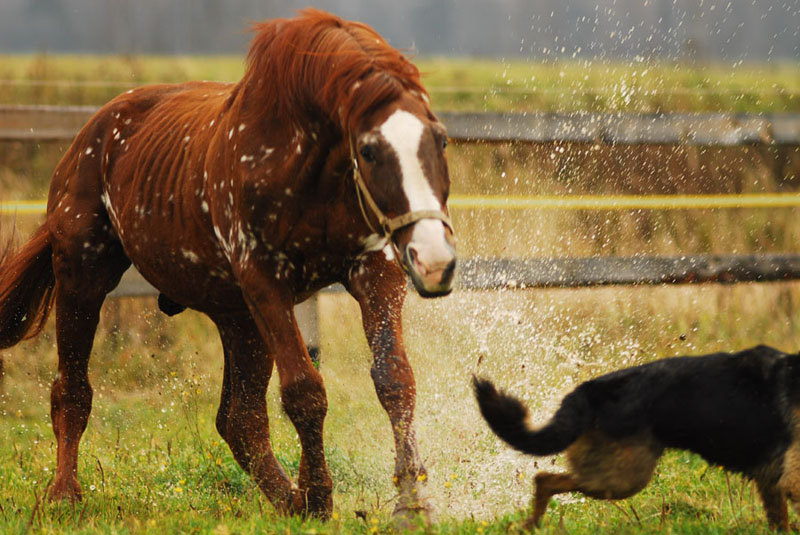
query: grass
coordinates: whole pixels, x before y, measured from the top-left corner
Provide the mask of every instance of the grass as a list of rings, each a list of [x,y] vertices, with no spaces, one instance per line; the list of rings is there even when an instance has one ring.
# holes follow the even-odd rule
[[[53,377],[55,354],[52,325],[42,336],[6,352],[6,377],[0,403],[0,427],[8,439],[0,443],[0,530],[4,533],[220,533],[315,533],[388,533],[394,492],[391,485],[392,443],[388,422],[375,397],[368,372],[370,360],[355,303],[347,296],[331,295],[321,300],[323,370],[330,406],[326,427],[326,445],[335,485],[336,519],[326,523],[279,518],[236,464],[213,428],[221,371],[221,349],[208,320],[191,311],[170,320],[157,313],[153,299],[110,301],[105,308],[90,372],[95,391],[94,412],[82,444],[80,475],[87,498],[81,505],[49,504],[42,496],[54,468],[54,442],[48,418],[49,384]],[[410,297],[405,316],[408,348],[417,374],[419,397],[417,416],[421,453],[430,473],[429,486],[441,518],[426,533],[517,533],[531,490],[531,478],[539,468],[562,465],[559,457],[538,460],[512,453],[486,430],[470,397],[468,379],[473,371],[492,377],[530,403],[536,421],[546,419],[562,395],[580,381],[610,369],[668,355],[742,348],[761,341],[788,348],[800,345],[797,285],[783,284],[720,286],[459,293],[435,302]],[[570,497],[553,503],[542,532],[645,533],[664,528],[678,533],[761,532],[766,530],[760,504],[749,482],[708,466],[695,456],[675,451],[664,458],[651,485],[642,494],[616,504]],[[293,429],[280,409],[275,384],[268,393],[274,447],[286,469],[296,470],[299,452]],[[415,327],[435,322],[439,326],[436,338]],[[363,510],[366,522],[354,516]]]
[[[104,309],[90,369],[95,392],[94,411],[82,443],[79,473],[87,499],[77,506],[50,503],[42,497],[55,465],[55,443],[49,423],[49,386],[55,376],[55,346],[52,322],[40,337],[3,352],[6,374],[0,393],[0,456],[0,533],[319,533],[391,533],[393,446],[388,421],[376,398],[369,374],[370,359],[355,302],[342,294],[321,297],[322,368],[330,406],[326,426],[326,446],[334,482],[335,518],[329,522],[278,517],[218,438],[213,425],[221,379],[221,347],[210,321],[190,311],[170,319],[158,313],[153,299],[109,301]],[[559,457],[538,460],[511,452],[486,429],[470,396],[469,376],[476,372],[493,378],[529,403],[536,421],[547,419],[567,391],[583,380],[609,370],[663,356],[733,350],[765,342],[789,351],[800,347],[800,290],[795,283],[456,293],[434,302],[410,296],[404,312],[404,332],[418,387],[417,433],[439,519],[419,532],[439,534],[519,533],[536,470],[563,463]],[[585,65],[578,61],[553,64],[471,62],[433,59],[419,61],[438,109],[464,109],[797,112],[800,81],[796,66],[711,66],[700,69],[671,64]],[[715,149],[677,147],[610,147],[555,144],[538,146],[452,146],[449,150],[454,193],[528,194],[627,193],[632,194],[796,191],[800,173],[800,152],[792,148],[754,147]],[[795,251],[800,235],[796,209],[597,212],[517,212],[461,211],[454,213],[461,257]],[[765,517],[752,485],[683,452],[669,452],[662,461],[650,486],[637,496],[614,504],[569,496],[553,502],[540,533],[766,533]],[[98,104],[130,86],[158,81],[239,78],[243,64],[239,58],[56,57],[39,56],[0,57],[0,80],[39,80],[45,84],[0,83],[0,102]],[[0,145],[0,198],[45,197],[51,171],[64,146]],[[293,429],[281,411],[275,383],[268,394],[274,448],[287,471],[296,470],[300,454]],[[38,224],[38,217],[18,216],[16,223],[23,238]],[[82,85],[57,84],[61,80],[78,80]]]
[[[418,58],[414,61],[419,67],[437,109],[446,110],[588,111],[665,112],[687,111],[756,112],[784,113],[800,111],[800,74],[795,63],[747,64],[714,64],[691,66],[681,63],[662,63],[640,60],[627,63],[578,60],[542,62],[518,60],[500,63],[488,60],[440,58]],[[244,69],[243,56],[179,57],[59,55],[0,55],[0,103],[73,104],[103,104],[115,95],[133,86],[158,82],[180,82],[188,80],[238,81]]]

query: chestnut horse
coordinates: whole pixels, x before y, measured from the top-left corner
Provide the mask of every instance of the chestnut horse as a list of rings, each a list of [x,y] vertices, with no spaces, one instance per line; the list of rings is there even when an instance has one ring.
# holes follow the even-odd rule
[[[360,305],[365,333],[374,357],[371,374],[379,399],[390,420],[396,448],[395,482],[400,494],[395,514],[427,511],[422,485],[426,473],[418,455],[414,430],[415,384],[402,339],[401,311],[406,291],[405,270],[422,296],[441,296],[451,291],[455,262],[454,239],[446,205],[449,188],[445,129],[432,112],[416,67],[368,26],[309,9],[296,18],[257,23],[244,77],[236,84],[201,82],[143,87],[114,98],[88,121],[54,171],[45,222],[19,251],[4,260],[0,274],[0,348],[38,334],[55,303],[58,369],[51,396],[51,418],[57,442],[57,473],[49,491],[51,498],[81,499],[76,472],[79,442],[90,414],[92,398],[87,369],[101,305],[131,263],[160,293],[161,310],[176,312],[188,306],[204,313],[217,325],[224,351],[224,375],[216,426],[235,457],[279,511],[328,517],[332,508],[332,482],[323,451],[323,422],[328,405],[322,379],[309,358],[292,307],[331,283],[342,283]],[[265,392],[275,363],[278,370],[283,408],[297,430],[302,449],[297,483],[293,485],[271,451]]]

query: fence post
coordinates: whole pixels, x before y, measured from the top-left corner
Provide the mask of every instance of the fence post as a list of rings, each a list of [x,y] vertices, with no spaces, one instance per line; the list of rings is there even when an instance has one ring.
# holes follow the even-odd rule
[[[320,360],[320,340],[318,320],[318,294],[316,294],[305,301],[295,306],[294,311],[297,322],[312,361],[319,368]]]

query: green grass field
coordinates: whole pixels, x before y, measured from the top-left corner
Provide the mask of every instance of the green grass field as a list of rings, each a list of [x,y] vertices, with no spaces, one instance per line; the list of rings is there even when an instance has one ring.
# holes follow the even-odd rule
[[[93,414],[83,440],[79,471],[86,499],[79,505],[50,504],[43,495],[55,467],[55,443],[49,421],[49,386],[55,375],[55,346],[52,323],[40,337],[3,352],[6,373],[0,392],[0,533],[309,534],[390,533],[393,502],[391,431],[369,378],[370,359],[355,303],[346,296],[328,295],[321,298],[322,370],[329,398],[325,440],[334,481],[335,517],[328,523],[279,517],[234,461],[213,426],[221,379],[222,350],[210,321],[191,311],[171,319],[159,314],[153,299],[109,301],[105,307],[90,369],[95,394]],[[417,433],[438,518],[419,533],[470,534],[519,532],[537,469],[563,464],[559,457],[538,460],[514,453],[497,440],[480,420],[468,386],[472,372],[489,376],[530,403],[535,420],[546,420],[565,393],[583,380],[612,369],[670,355],[739,349],[762,342],[793,351],[800,347],[800,288],[794,283],[456,293],[435,301],[408,298],[403,327],[418,386]],[[742,111],[797,112],[800,75],[796,65],[692,68],[676,65],[533,64],[421,60],[436,109]],[[757,147],[724,149],[638,147],[536,146],[453,146],[449,150],[454,193],[533,194],[615,193],[699,193],[795,191],[800,178],[798,150]],[[800,230],[795,209],[763,210],[726,210],[599,212],[511,212],[461,211],[454,213],[461,257],[796,251]],[[753,485],[685,453],[670,452],[663,458],[652,484],[636,497],[612,504],[569,495],[553,502],[540,533],[766,533],[766,521]],[[0,58],[0,79],[48,83],[0,83],[0,102],[99,104],[132,84],[200,78],[234,80],[242,73],[240,58],[117,58],[32,56]],[[37,198],[45,195],[50,173],[64,146],[0,145],[0,198]],[[289,472],[296,469],[300,455],[294,431],[280,409],[275,384],[268,392],[274,449]],[[21,215],[15,220],[23,238],[36,226],[38,218]],[[79,87],[54,83],[63,79],[83,81]],[[13,220],[3,217],[5,232]]]
[[[415,59],[435,105],[439,110],[604,111],[668,112],[673,111],[800,112],[800,73],[793,63],[751,64],[715,64],[693,67],[680,63],[658,63],[646,61],[610,63],[575,60],[554,62],[515,61],[503,62],[484,60],[440,58]],[[0,56],[0,103],[101,104],[130,87],[149,83],[194,80],[236,81],[244,70],[244,58],[227,56],[185,57],[51,56],[47,55]]]
[[[0,445],[0,529],[4,533],[225,533],[322,533],[390,531],[392,444],[388,423],[376,400],[368,372],[370,358],[359,325],[357,306],[346,296],[326,296],[322,301],[322,368],[330,404],[326,427],[327,451],[335,483],[336,519],[327,523],[278,518],[239,468],[213,429],[221,366],[221,350],[208,320],[190,312],[169,320],[159,315],[152,300],[113,302],[106,308],[90,371],[95,391],[94,413],[83,441],[80,474],[87,499],[77,506],[47,503],[42,496],[54,468],[54,443],[48,417],[49,384],[53,376],[55,353],[52,330],[6,353],[6,376],[0,411],[5,440]],[[440,517],[425,533],[516,533],[536,469],[561,464],[560,458],[534,460],[512,452],[490,434],[478,416],[468,386],[471,372],[491,376],[530,403],[535,419],[546,419],[562,395],[580,381],[612,368],[673,354],[740,348],[760,341],[797,348],[800,317],[795,311],[799,294],[793,284],[753,285],[727,287],[560,290],[491,293],[459,293],[435,302],[410,298],[405,317],[409,351],[418,377],[419,399],[417,414],[421,453],[430,471],[429,486]],[[570,497],[554,502],[542,532],[609,533],[647,533],[660,528],[682,533],[761,532],[767,528],[753,486],[686,453],[670,453],[663,460],[651,485],[641,495],[615,504]],[[288,470],[296,469],[299,455],[294,432],[280,409],[274,388],[269,395],[274,448]],[[435,338],[416,325],[439,324]],[[355,511],[364,511],[367,521],[355,518]]]

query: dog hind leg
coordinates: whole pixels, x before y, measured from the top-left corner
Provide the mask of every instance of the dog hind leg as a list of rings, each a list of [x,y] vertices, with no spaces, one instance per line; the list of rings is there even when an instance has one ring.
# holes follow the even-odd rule
[[[781,474],[778,485],[797,513],[800,515],[800,441],[796,438],[786,451],[781,463]],[[794,431],[797,437],[798,431]]]
[[[646,486],[650,480],[658,460],[664,448],[647,433],[616,439],[612,438],[601,432],[591,432],[583,435],[567,449],[567,458],[579,492],[596,499],[623,499],[636,494]]]
[[[663,451],[663,446],[646,433],[618,439],[614,439],[601,432],[591,432],[583,435],[567,449],[566,453],[571,472],[561,474],[542,472],[535,477],[536,486],[533,511],[531,517],[524,523],[526,528],[538,526],[551,497],[560,493],[576,491],[593,498],[609,500],[623,499],[632,496],[644,488],[650,480],[658,460]]]
[[[546,511],[547,507],[552,496],[562,493],[577,490],[577,485],[573,476],[568,473],[556,473],[540,472],[535,477],[535,492],[533,512],[531,516],[525,522],[524,528],[528,530],[535,526],[539,526],[540,520]]]
[[[770,528],[785,531],[789,530],[787,498],[785,492],[772,481],[767,481],[760,478],[756,480],[756,485],[762,500]]]

